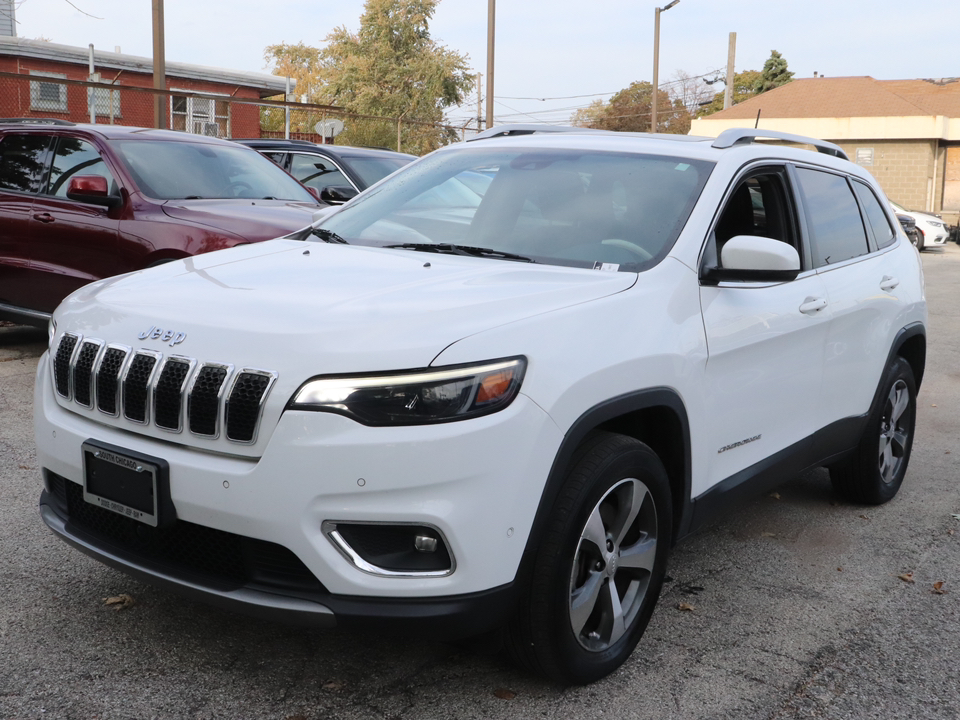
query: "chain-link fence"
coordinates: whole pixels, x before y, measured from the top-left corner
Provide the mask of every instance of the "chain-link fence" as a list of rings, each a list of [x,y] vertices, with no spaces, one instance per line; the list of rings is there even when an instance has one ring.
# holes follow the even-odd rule
[[[178,90],[157,91],[152,88],[120,84],[104,76],[97,82],[71,80],[58,73],[30,71],[29,74],[0,73],[0,117],[50,119],[81,123],[111,124],[154,128],[155,103],[159,100],[166,127],[175,130],[223,138],[287,138],[348,145],[376,146],[416,154],[423,154],[441,145],[463,139],[465,128],[403,119],[352,114],[333,106],[286,102],[279,98],[239,97],[239,87],[234,95]]]

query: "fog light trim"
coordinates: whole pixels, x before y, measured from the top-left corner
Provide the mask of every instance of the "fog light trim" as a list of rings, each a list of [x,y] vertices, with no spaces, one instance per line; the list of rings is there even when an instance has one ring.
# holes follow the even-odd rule
[[[322,532],[340,553],[355,567],[362,572],[379,577],[396,578],[438,578],[450,576],[456,570],[456,560],[449,543],[440,529],[430,523],[420,522],[398,522],[364,521],[353,520],[349,521],[337,521],[327,520],[322,523],[321,528]],[[378,566],[364,559],[350,544],[338,530],[338,525],[371,525],[394,526],[412,526],[428,528],[437,535],[438,543],[442,543],[446,549],[450,560],[450,567],[440,570],[419,571],[411,570],[394,570]]]

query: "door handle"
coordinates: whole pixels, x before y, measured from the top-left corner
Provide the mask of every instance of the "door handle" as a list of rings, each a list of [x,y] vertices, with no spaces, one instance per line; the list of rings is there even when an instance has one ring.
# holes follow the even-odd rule
[[[824,298],[807,297],[799,308],[800,312],[805,314],[812,315],[816,313],[827,306],[827,302]]]
[[[900,281],[896,278],[889,276],[885,276],[881,279],[880,286],[881,290],[889,292],[896,288],[899,284]]]
[[[50,223],[55,221],[55,217],[48,213],[39,213],[32,215],[34,219],[44,223]]]

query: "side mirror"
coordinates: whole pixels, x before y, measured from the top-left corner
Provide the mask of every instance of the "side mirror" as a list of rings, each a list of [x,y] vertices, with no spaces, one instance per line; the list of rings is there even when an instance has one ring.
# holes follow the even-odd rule
[[[316,200],[320,201],[321,198],[320,193],[315,187],[307,186],[307,189],[310,193]]]
[[[333,205],[342,204],[355,197],[358,193],[353,187],[347,186],[329,186],[324,188],[320,193],[320,199],[325,202]]]
[[[113,208],[122,204],[122,199],[118,196],[110,195],[106,178],[98,175],[80,175],[70,179],[67,189],[67,198],[71,200]]]
[[[722,281],[774,282],[791,281],[799,275],[801,267],[799,254],[793,246],[781,241],[764,237],[740,235],[729,239],[721,248],[721,267],[706,268],[702,274],[702,280],[708,284],[715,284]]]

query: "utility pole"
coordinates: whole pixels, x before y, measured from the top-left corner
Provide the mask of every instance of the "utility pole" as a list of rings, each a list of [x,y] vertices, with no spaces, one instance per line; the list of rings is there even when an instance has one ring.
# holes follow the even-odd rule
[[[655,24],[654,47],[652,100],[651,107],[651,123],[650,132],[657,132],[658,77],[659,65],[659,45],[660,23],[660,14],[676,5],[681,0],[673,0],[662,8],[658,7],[655,10]]]
[[[482,73],[477,73],[477,78],[476,82],[477,86],[477,131],[478,133],[482,131],[482,98],[481,94],[482,80]]]
[[[723,108],[727,110],[733,103],[733,96],[734,76],[736,45],[736,33],[732,31],[729,35],[729,41],[726,80],[726,86],[724,94],[724,103]]]
[[[159,90],[166,90],[165,69],[163,0],[152,0],[153,34],[153,71],[154,89]],[[165,94],[155,93],[154,98],[154,128],[166,129],[166,98]]]
[[[487,49],[487,91],[486,114],[486,126],[488,129],[493,126],[494,70],[494,49],[495,27],[495,0],[488,0],[488,26]]]

